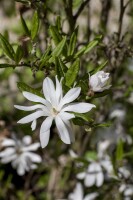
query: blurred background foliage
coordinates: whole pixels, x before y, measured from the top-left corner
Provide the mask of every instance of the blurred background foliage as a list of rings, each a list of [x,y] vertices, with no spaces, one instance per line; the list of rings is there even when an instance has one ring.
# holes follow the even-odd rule
[[[21,0],[17,1],[9,0],[0,0],[0,32],[9,42],[16,53],[18,48],[20,48],[16,54],[16,60],[11,58],[3,49],[2,38],[0,44],[0,142],[6,137],[10,137],[14,132],[19,139],[25,135],[31,135],[34,142],[39,140],[38,134],[40,125],[38,121],[37,130],[33,134],[29,125],[17,125],[16,121],[26,114],[15,109],[13,104],[18,104],[27,105],[28,103],[22,96],[21,91],[26,89],[41,92],[43,79],[47,76],[54,77],[56,74],[61,75],[60,69],[56,68],[59,64],[60,60],[53,61],[53,50],[65,36],[67,41],[64,46],[59,48],[55,56],[60,59],[59,51],[62,47],[62,53],[65,58],[62,64],[69,66],[78,58],[80,59],[80,71],[77,80],[77,84],[82,87],[83,94],[82,98],[98,106],[88,117],[86,122],[82,120],[80,116],[75,120],[73,128],[75,133],[76,142],[70,145],[66,145],[61,142],[56,132],[55,125],[52,126],[51,139],[48,146],[44,149],[40,148],[38,152],[42,158],[42,162],[36,170],[32,170],[23,176],[18,176],[15,170],[8,164],[4,165],[0,162],[0,200],[44,200],[67,199],[70,192],[72,192],[77,182],[77,174],[87,168],[89,160],[98,161],[99,146],[103,142],[107,141],[110,143],[105,150],[106,154],[110,157],[114,169],[114,173],[111,178],[106,180],[101,187],[84,187],[85,193],[98,192],[98,199],[104,200],[113,199],[117,200],[126,199],[125,194],[119,191],[121,184],[129,184],[133,186],[133,146],[132,142],[133,136],[133,52],[133,0],[83,0]],[[111,90],[96,94],[91,96],[87,96],[88,86],[88,72],[93,74],[103,68],[110,73],[112,87]],[[119,175],[119,167],[127,167],[131,175],[127,178]],[[80,54],[79,52],[82,47],[86,47],[86,51]],[[64,89],[67,91],[71,83],[69,81]],[[72,45],[67,56],[65,49]],[[70,151],[72,151],[76,152],[76,159]],[[90,41],[93,41],[89,47],[87,46]],[[49,52],[45,58],[46,49]],[[129,194],[129,199],[133,199],[133,193],[131,198]]]

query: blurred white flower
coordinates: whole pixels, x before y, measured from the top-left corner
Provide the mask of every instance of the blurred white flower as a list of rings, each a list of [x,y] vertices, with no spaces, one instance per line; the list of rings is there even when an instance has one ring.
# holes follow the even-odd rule
[[[53,82],[49,77],[48,79],[48,77],[44,79],[43,86],[43,91],[45,98],[45,99],[41,97],[31,93],[27,92],[23,92],[24,97],[25,97],[29,100],[35,102],[39,102],[39,104],[32,106],[28,106],[28,107],[16,105],[14,106],[18,109],[26,111],[32,111],[34,110],[35,112],[25,117],[17,122],[23,124],[27,123],[32,122],[32,130],[35,130],[36,126],[36,122],[37,118],[42,117],[42,116],[47,118],[44,121],[41,126],[40,133],[40,140],[42,148],[43,148],[48,144],[50,133],[50,128],[52,124],[52,121],[55,120],[55,123],[59,133],[59,135],[61,139],[64,143],[69,144],[74,141],[74,137],[72,133],[72,128],[70,123],[70,119],[74,118],[75,116],[70,112],[85,113],[91,110],[95,105],[87,103],[78,103],[80,102],[74,103],[70,103],[72,102],[76,99],[77,99],[80,93],[81,89],[80,87],[73,88],[68,91],[64,97],[63,98],[62,81],[61,79],[60,83],[56,75],[56,89]]]
[[[77,174],[77,178],[80,179],[84,179],[84,182],[85,186],[90,187],[94,185],[96,185],[98,187],[102,186],[104,181],[104,173],[103,169],[106,170],[107,174],[109,175],[113,174],[113,167],[111,161],[110,162],[109,158],[105,158],[107,159],[102,160],[95,162],[97,161],[91,161],[91,162],[88,166],[87,170],[84,172],[80,172],[82,173]]]
[[[98,151],[97,149],[98,153],[98,157],[100,158],[103,158],[106,154],[106,152],[111,143],[111,141],[109,140],[105,140],[103,141],[99,141],[98,144],[98,149],[97,147]]]
[[[119,191],[119,192],[123,194],[124,198],[124,200],[132,200],[133,198],[133,185],[129,184],[126,184],[124,183],[120,186]]]
[[[132,91],[128,99],[126,100],[130,103],[133,104],[133,93]]]
[[[91,90],[95,92],[101,92],[105,90],[110,88],[111,86],[112,85],[108,85],[109,75],[109,73],[105,73],[104,71],[100,71],[95,74],[89,77],[89,85]]]
[[[131,175],[131,173],[128,167],[124,166],[123,166],[119,168],[118,171],[118,176],[121,178],[128,179]]]
[[[120,121],[123,121],[125,119],[125,115],[126,113],[124,109],[120,109],[118,108],[114,110],[113,110],[110,115],[110,117],[109,115],[110,119],[116,118],[117,119]]]
[[[104,181],[104,176],[102,168],[100,164],[101,163],[95,162],[91,162],[93,163],[90,163],[88,167],[86,172],[82,172],[77,175],[77,178],[80,179],[84,179],[84,182],[85,186],[90,187],[94,185],[96,185],[98,187],[102,186],[102,185]]]
[[[31,144],[31,137],[29,136],[24,136],[22,140],[22,141],[15,139],[17,138],[13,139],[6,138],[2,141],[1,146],[5,148],[4,150],[0,152],[1,163],[6,164],[11,162],[12,167],[16,169],[17,169],[17,174],[21,176],[25,174],[25,172],[30,170],[31,169],[36,169],[37,167],[36,163],[40,163],[42,161],[41,156],[31,151],[35,151],[40,147],[40,143],[35,143]]]
[[[84,197],[83,191],[83,187],[82,187],[81,183],[77,183],[75,188],[73,192],[74,193],[70,193],[68,199],[69,200],[92,200],[96,199],[96,198],[98,195],[98,193],[96,192],[88,194]]]

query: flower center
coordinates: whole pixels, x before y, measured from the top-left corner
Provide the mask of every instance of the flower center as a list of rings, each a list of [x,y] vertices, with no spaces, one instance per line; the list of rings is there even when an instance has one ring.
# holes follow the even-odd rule
[[[20,155],[23,151],[22,150],[21,148],[16,148],[16,153]]]
[[[52,115],[55,116],[59,113],[55,108],[52,108]]]

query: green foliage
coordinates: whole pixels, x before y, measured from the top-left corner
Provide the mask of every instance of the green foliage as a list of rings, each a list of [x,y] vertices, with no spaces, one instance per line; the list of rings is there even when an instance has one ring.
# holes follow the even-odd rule
[[[68,56],[75,54],[74,53],[77,41],[77,40],[78,26],[72,34],[70,38],[70,42],[68,48]]]
[[[95,160],[93,161],[97,160],[97,152],[93,151],[86,151],[85,156],[84,155],[85,159],[89,160],[87,161],[93,160]]]
[[[52,38],[55,44],[56,45],[57,45],[61,42],[62,38],[61,34],[59,32],[57,27],[55,26],[50,26],[49,31],[50,35]]]
[[[36,10],[35,13],[34,13],[31,25],[32,25],[31,28],[31,38],[33,41],[36,37],[38,32],[39,26],[39,18],[38,13]]]
[[[30,92],[39,96],[43,97],[43,96],[38,90],[33,88],[22,82],[18,82],[17,85],[20,91],[25,91]]]
[[[116,160],[118,161],[122,160],[124,152],[123,147],[123,141],[120,139],[117,145],[116,154]]]
[[[15,54],[14,50],[12,46],[5,37],[1,34],[0,35],[0,43],[4,52],[10,59],[15,60]]]
[[[29,29],[22,15],[20,15],[21,22],[24,30],[25,34],[30,37],[30,33],[31,34]]]
[[[98,36],[93,40],[87,44],[87,45],[82,47],[75,55],[74,57],[76,58],[89,52],[90,51],[101,42],[102,36],[101,34],[100,36]]]
[[[79,72],[80,66],[80,62],[78,58],[72,65],[73,66],[70,66],[65,75],[65,82],[66,86],[71,87],[74,83],[75,82]]]
[[[19,112],[14,109],[13,105],[17,103],[26,107],[28,102],[23,99],[21,93],[17,90],[16,85],[21,92],[27,91],[39,96],[45,98],[41,92],[42,88],[42,83],[45,77],[49,77],[54,80],[56,75],[62,82],[63,96],[70,89],[74,87],[81,87],[81,92],[75,102],[83,102],[95,104],[96,108],[87,113],[73,113],[76,117],[69,121],[74,125],[72,127],[75,134],[75,141],[69,145],[64,144],[57,135],[57,130],[54,119],[50,131],[50,141],[48,146],[44,149],[39,149],[37,153],[42,157],[42,161],[36,170],[32,170],[28,172],[22,177],[18,176],[14,168],[7,164],[0,163],[0,200],[10,199],[17,200],[36,200],[67,199],[77,182],[77,173],[86,171],[91,163],[103,161],[107,158],[113,165],[116,174],[110,174],[101,187],[97,187],[94,185],[88,189],[84,184],[84,180],[80,181],[82,184],[85,198],[86,194],[98,192],[98,200],[119,199],[126,198],[118,192],[121,184],[125,184],[132,183],[132,178],[119,177],[119,167],[129,166],[132,175],[133,155],[133,149],[130,143],[133,138],[132,113],[132,102],[129,102],[129,98],[133,90],[132,75],[132,67],[129,71],[129,57],[132,57],[132,15],[127,16],[130,18],[128,34],[125,34],[119,30],[115,33],[110,32],[109,26],[114,27],[113,20],[108,25],[108,19],[113,16],[110,11],[116,6],[109,0],[107,5],[102,3],[100,9],[97,7],[98,13],[93,12],[92,3],[87,0],[68,0],[56,1],[50,0],[46,1],[40,0],[36,1],[32,0],[14,0],[20,3],[15,5],[13,1],[7,1],[1,0],[0,5],[4,14],[9,21],[8,25],[3,30],[4,19],[1,27],[0,42],[0,78],[1,82],[0,87],[0,141],[5,137],[11,137],[12,132],[16,138],[17,137],[31,134],[34,142],[39,142],[39,132],[42,122],[46,117],[37,120],[37,127],[32,135],[29,124],[18,126],[15,122],[25,115],[23,111]],[[110,73],[112,89],[106,90],[99,92],[90,91],[89,84],[89,77],[102,69]],[[115,118],[110,123],[110,112],[120,104],[126,110],[125,119],[120,116]],[[103,149],[103,159],[100,158],[99,153],[100,142],[104,142]],[[90,25],[95,19],[96,17],[100,25],[96,28],[94,23],[92,27]],[[11,2],[18,9],[13,13],[12,5],[8,6]],[[120,30],[125,22],[121,21],[117,24]],[[130,3],[130,1],[122,7],[125,13],[126,8]],[[20,24],[17,23],[17,16],[20,11]],[[69,153],[70,149],[76,153],[72,156]],[[130,5],[128,13],[132,13],[133,9]],[[108,175],[104,168],[102,165],[103,174]],[[12,16],[14,19],[14,23],[10,25],[10,19],[12,23]],[[123,20],[124,14],[120,9],[120,15],[123,14],[122,19]],[[119,135],[122,139],[118,141]],[[32,105],[31,101],[28,105]],[[68,187],[65,187],[67,183]]]
[[[65,36],[61,41],[57,46],[57,48],[56,46],[51,55],[53,56],[49,59],[49,61],[50,63],[55,61],[55,58],[59,56],[60,56],[64,49],[66,42],[67,38]]]
[[[16,52],[15,57],[15,61],[17,65],[21,60],[23,56],[23,48],[20,46],[18,46]]]
[[[0,64],[0,68],[6,68],[10,67],[15,68],[17,66],[15,65],[10,64],[6,64],[2,63],[4,64]]]

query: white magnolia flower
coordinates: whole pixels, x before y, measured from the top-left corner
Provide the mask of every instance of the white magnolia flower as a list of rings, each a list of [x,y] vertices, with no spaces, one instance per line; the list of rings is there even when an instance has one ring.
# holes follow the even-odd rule
[[[129,184],[124,184],[124,183],[120,186],[119,191],[119,192],[123,194],[124,198],[124,200],[132,200],[133,196],[133,185]]]
[[[106,169],[107,174],[110,175],[113,173],[113,168],[111,163],[109,159],[106,158],[105,160],[102,160],[98,162],[94,161],[91,161],[91,162],[88,166],[87,170],[84,172],[79,173],[77,176],[78,179],[84,179],[84,182],[85,186],[90,187],[94,185],[96,185],[98,187],[102,186],[104,181],[104,174],[103,167],[105,171]]]
[[[64,97],[63,98],[63,93],[61,79],[60,83],[56,75],[56,88],[54,85],[53,81],[49,78],[48,77],[44,79],[43,86],[43,91],[45,98],[43,98],[34,94],[27,92],[23,92],[24,97],[31,101],[39,103],[39,104],[31,106],[26,107],[24,106],[15,105],[16,108],[22,110],[28,111],[32,111],[34,110],[35,112],[25,117],[17,122],[23,124],[27,123],[32,122],[31,126],[34,131],[36,127],[36,122],[37,118],[42,117],[42,116],[46,118],[42,124],[41,126],[40,133],[40,140],[42,148],[43,148],[48,144],[50,133],[50,128],[52,124],[53,120],[55,120],[55,123],[59,133],[59,135],[61,139],[64,143],[69,144],[74,141],[74,137],[72,133],[72,127],[71,129],[70,119],[74,118],[75,116],[70,112],[85,113],[91,110],[95,105],[87,103],[78,103],[80,102],[74,103],[70,103],[72,102],[76,99],[77,99],[80,93],[81,89],[80,87],[73,88],[68,91]]]
[[[91,90],[95,92],[101,92],[105,90],[110,88],[111,86],[112,85],[108,85],[109,75],[109,73],[105,73],[104,71],[100,71],[95,74],[89,77],[89,85]]]
[[[24,136],[22,140],[22,141],[16,139],[12,139],[6,138],[2,141],[1,146],[5,148],[4,150],[0,152],[1,163],[5,164],[11,162],[12,167],[18,170],[17,171],[17,172],[20,176],[25,174],[25,172],[31,170],[29,169],[33,169],[37,168],[37,167],[36,163],[40,163],[42,161],[41,157],[37,154],[32,151],[36,151],[40,146],[40,143],[35,143],[31,144],[31,137],[29,136]]]
[[[123,166],[119,168],[118,171],[118,175],[120,178],[129,179],[131,175],[131,171],[130,171],[129,167],[125,166]]]
[[[70,194],[68,198],[68,200],[92,200],[96,199],[96,198],[98,195],[98,193],[96,192],[88,194],[84,197],[83,191],[83,187],[82,187],[81,183],[77,183],[75,188],[73,192],[73,193]]]

